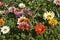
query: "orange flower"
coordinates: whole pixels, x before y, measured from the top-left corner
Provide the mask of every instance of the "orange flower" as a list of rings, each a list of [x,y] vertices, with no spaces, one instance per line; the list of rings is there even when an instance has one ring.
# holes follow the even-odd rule
[[[45,26],[41,24],[37,24],[35,27],[35,30],[37,34],[42,34],[46,32],[46,27]]]
[[[0,26],[3,26],[5,22],[3,19],[0,19]]]
[[[18,20],[18,23],[16,24],[20,24],[21,22],[25,22],[30,23],[30,20],[28,18],[24,17],[20,17]]]
[[[54,26],[55,25],[59,24],[58,23],[58,21],[56,19],[52,19],[48,21],[49,24]]]

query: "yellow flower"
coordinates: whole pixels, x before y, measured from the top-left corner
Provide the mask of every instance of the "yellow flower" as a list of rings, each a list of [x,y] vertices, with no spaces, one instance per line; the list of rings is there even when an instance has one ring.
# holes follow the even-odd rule
[[[50,12],[45,12],[43,16],[43,17],[45,20],[48,19],[46,20],[53,19],[55,14],[53,13],[55,12],[48,11]]]
[[[58,24],[58,21],[56,19],[52,19],[48,21],[49,24],[54,26]]]
[[[5,22],[3,19],[0,19],[0,26],[3,26]]]
[[[21,3],[19,5],[20,8],[25,8],[25,4]]]

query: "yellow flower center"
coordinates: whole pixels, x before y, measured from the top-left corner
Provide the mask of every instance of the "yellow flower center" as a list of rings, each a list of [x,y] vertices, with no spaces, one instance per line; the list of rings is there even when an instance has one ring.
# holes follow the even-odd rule
[[[47,18],[51,18],[51,15],[48,15]]]
[[[8,29],[4,29],[4,32],[8,31],[6,30]]]

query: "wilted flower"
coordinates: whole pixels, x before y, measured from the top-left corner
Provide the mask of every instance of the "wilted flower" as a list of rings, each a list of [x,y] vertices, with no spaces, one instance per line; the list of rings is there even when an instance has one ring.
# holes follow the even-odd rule
[[[20,8],[25,8],[25,4],[21,3],[19,5]]]
[[[7,14],[10,13],[6,10],[7,11],[4,10],[3,14]]]
[[[33,16],[33,12],[29,11],[28,14],[28,15]]]
[[[0,6],[4,6],[4,3],[0,2]]]
[[[18,28],[24,31],[24,30],[29,31],[30,31],[30,25],[25,22],[23,22],[19,24]]]
[[[0,26],[3,26],[5,22],[3,19],[0,19]]]
[[[59,5],[60,5],[60,0],[54,0],[54,4]]]
[[[58,21],[56,19],[52,19],[48,21],[49,24],[54,26],[58,24]]]
[[[46,27],[45,26],[41,24],[37,24],[35,27],[35,30],[37,34],[42,34],[46,32]]]
[[[24,8],[23,11],[24,13],[28,13],[29,12],[28,8]]]
[[[3,26],[1,29],[1,32],[4,34],[8,33],[10,30],[11,29],[7,26]]]
[[[25,22],[30,23],[30,20],[28,18],[24,17],[21,17],[19,18],[18,19],[17,25],[18,24],[22,23],[20,22]]]
[[[48,11],[50,12],[45,12],[43,16],[43,17],[46,21],[46,18],[48,20],[54,18],[54,14],[55,16],[54,12],[52,12]]]

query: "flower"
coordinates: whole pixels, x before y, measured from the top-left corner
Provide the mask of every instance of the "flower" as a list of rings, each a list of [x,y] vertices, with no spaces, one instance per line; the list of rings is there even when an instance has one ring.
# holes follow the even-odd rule
[[[4,6],[4,3],[0,2],[0,6]]]
[[[28,8],[24,8],[23,11],[24,13],[28,13],[29,11],[29,9]]]
[[[18,8],[14,8],[14,12],[15,14],[20,11]]]
[[[20,8],[25,8],[25,4],[21,3],[19,5]]]
[[[37,34],[42,34],[46,32],[46,27],[45,26],[41,24],[37,24],[35,27],[35,30]]]
[[[28,14],[28,15],[33,16],[33,12],[29,11]]]
[[[1,32],[4,34],[8,33],[10,30],[11,29],[7,26],[3,26],[1,29]]]
[[[55,25],[59,24],[58,23],[58,21],[56,19],[52,19],[48,21],[49,24],[54,26]]]
[[[54,2],[53,3],[57,5],[60,5],[60,0],[54,0]]]
[[[9,7],[8,10],[10,12],[14,12],[15,7]]]
[[[48,11],[50,12],[45,12],[43,16],[43,17],[46,21],[46,18],[48,20],[54,18],[54,14],[55,16],[54,12]]]
[[[23,10],[20,11],[15,13],[16,16],[19,17],[23,15],[24,14]]]
[[[33,12],[29,11],[29,9],[28,8],[24,8],[23,11],[23,12],[28,14],[29,16],[33,16]]]
[[[0,19],[0,26],[3,26],[5,22],[3,19]]]
[[[0,14],[3,14],[4,11],[0,11]]]
[[[22,23],[20,22],[25,22],[30,23],[30,20],[28,18],[24,17],[21,17],[19,18],[18,19],[17,25],[18,24]]]
[[[20,29],[24,31],[24,30],[29,31],[30,29],[30,25],[25,22],[23,22],[17,27]]]

